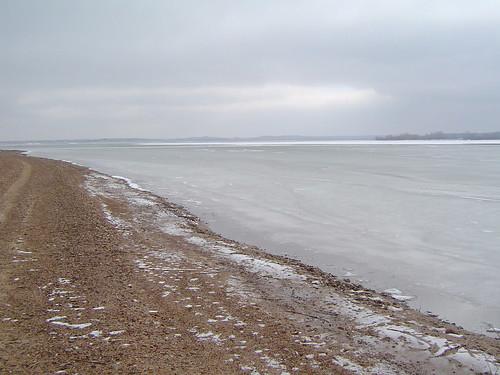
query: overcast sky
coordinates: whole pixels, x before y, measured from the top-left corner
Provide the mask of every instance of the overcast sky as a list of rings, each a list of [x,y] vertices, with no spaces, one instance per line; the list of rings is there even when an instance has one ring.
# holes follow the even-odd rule
[[[496,0],[417,0],[318,1],[268,0],[188,1],[149,0],[131,1],[118,0],[46,1],[0,0],[0,140],[123,137],[249,136],[294,134],[307,135],[369,135],[408,132],[449,131],[500,131],[500,2]]]

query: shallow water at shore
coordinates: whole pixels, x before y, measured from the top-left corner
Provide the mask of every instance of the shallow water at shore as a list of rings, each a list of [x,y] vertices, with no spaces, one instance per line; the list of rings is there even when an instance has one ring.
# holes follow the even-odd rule
[[[366,285],[381,290],[396,288],[402,291],[402,295],[412,296],[411,305],[424,311],[430,310],[467,328],[483,332],[492,326],[500,327],[500,276],[497,268],[500,263],[500,173],[500,145],[288,145],[274,146],[244,145],[150,146],[146,145],[98,146],[63,145],[58,147],[30,147],[34,155],[74,161],[113,175],[122,175],[132,179],[143,187],[184,205],[207,222],[215,230],[229,237],[264,247],[276,255],[285,253],[338,275],[361,281]]]

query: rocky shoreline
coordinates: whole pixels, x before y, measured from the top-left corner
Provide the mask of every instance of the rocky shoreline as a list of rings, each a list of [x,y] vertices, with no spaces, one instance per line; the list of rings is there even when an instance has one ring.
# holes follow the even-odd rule
[[[403,302],[289,258],[271,255],[257,248],[227,239],[213,232],[185,209],[151,193],[132,187],[122,180],[67,163],[2,152],[0,156],[2,201],[3,219],[0,225],[2,257],[0,336],[0,369],[8,373],[29,372],[36,366],[45,373],[131,373],[144,372],[167,373],[231,373],[274,374],[353,373],[364,374],[499,373],[500,340],[473,333],[409,308]]]

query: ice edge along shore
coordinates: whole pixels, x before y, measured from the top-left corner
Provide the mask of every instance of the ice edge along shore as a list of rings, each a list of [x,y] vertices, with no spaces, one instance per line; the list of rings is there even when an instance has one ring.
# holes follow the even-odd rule
[[[360,331],[369,329],[374,333],[377,340],[391,340],[402,350],[419,351],[426,354],[428,361],[450,361],[464,366],[477,373],[498,373],[500,368],[495,357],[480,350],[472,349],[464,342],[464,330],[451,330],[441,327],[425,327],[418,322],[401,320],[400,312],[411,310],[391,298],[353,284],[346,283],[347,288],[353,287],[346,295],[330,293],[329,307],[336,313],[353,320]],[[161,231],[169,235],[181,238],[187,242],[243,268],[248,272],[275,279],[286,280],[300,287],[320,288],[325,284],[324,275],[304,273],[304,267],[309,267],[282,257],[271,256],[267,254],[249,254],[245,251],[248,247],[226,239],[204,230],[200,234],[197,230],[199,220],[180,206],[170,204],[171,210],[158,209],[161,198],[151,193],[129,179],[121,176],[109,176],[93,170],[87,177],[86,188],[91,195],[115,199],[119,197],[125,198],[130,205],[141,211],[155,209],[154,215],[149,217]],[[103,212],[108,221],[118,229],[125,230],[132,224],[116,216],[103,204]],[[382,314],[359,302],[358,297],[366,294],[370,300],[388,304],[387,314]],[[356,373],[374,373],[368,369],[347,358],[338,358],[337,363]],[[138,260],[137,267],[142,270],[149,270],[148,264]],[[397,298],[398,293],[389,293]],[[436,335],[427,333],[429,329]],[[220,337],[212,332],[213,337]]]

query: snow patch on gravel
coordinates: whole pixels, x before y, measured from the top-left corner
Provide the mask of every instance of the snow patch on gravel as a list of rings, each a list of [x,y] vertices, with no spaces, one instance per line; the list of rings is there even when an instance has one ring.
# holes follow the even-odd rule
[[[107,221],[111,224],[117,228],[122,229],[127,227],[127,226],[126,222],[116,217],[109,211],[108,206],[104,203],[102,201],[101,205],[103,213]]]
[[[66,316],[55,316],[53,317],[52,317],[48,319],[46,319],[47,322],[51,322],[64,319],[68,317]]]
[[[124,330],[114,330],[116,331],[112,331],[108,332],[109,337],[110,336],[114,336],[122,334],[126,331]]]
[[[304,281],[306,277],[297,273],[292,267],[280,264],[271,260],[259,258],[244,254],[238,253],[229,246],[224,246],[216,241],[211,241],[198,236],[191,236],[186,238],[186,241],[200,247],[204,250],[210,250],[216,253],[222,257],[239,265],[244,267],[247,271],[265,276],[281,279],[287,279],[300,281]]]
[[[92,323],[83,323],[75,324],[58,321],[51,321],[50,323],[58,326],[62,326],[66,328],[75,329],[83,329],[88,327],[92,325]]]
[[[152,207],[156,205],[156,201],[155,203],[153,200],[141,197],[131,197],[127,200],[133,204],[139,206],[148,207]]]
[[[222,335],[218,334],[215,334],[211,331],[207,331],[209,332],[201,333],[196,333],[195,336],[200,341],[210,341],[218,345],[221,345],[223,341],[220,337]]]
[[[124,181],[127,185],[133,189],[146,192],[149,190],[144,189],[139,185],[131,180],[131,179],[121,176],[114,175],[116,176],[112,176],[112,178]]]

